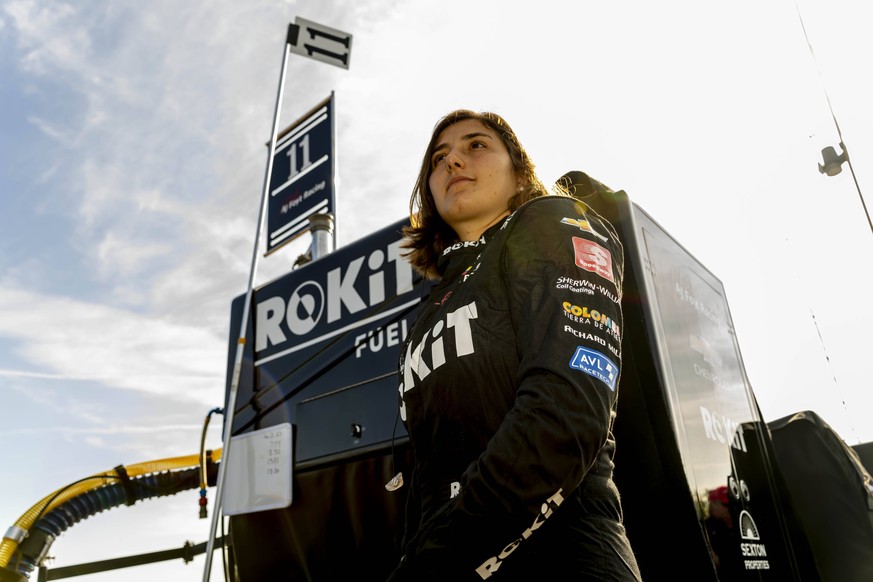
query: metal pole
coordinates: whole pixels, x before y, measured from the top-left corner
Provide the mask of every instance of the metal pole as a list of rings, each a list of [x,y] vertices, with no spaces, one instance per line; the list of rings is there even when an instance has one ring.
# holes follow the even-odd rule
[[[335,205],[334,212],[330,226],[330,232],[332,243],[331,252],[337,248],[337,234],[335,224],[335,217],[338,212],[337,204],[338,198],[336,190],[338,167],[338,160],[336,154],[336,105],[334,92],[332,89],[330,98],[332,114],[330,120],[331,126],[330,130],[331,140],[331,155],[333,159],[333,175],[330,177],[334,185],[334,193],[333,193]]]
[[[262,232],[269,195],[269,187],[278,130],[278,122],[283,98],[287,59],[289,54],[290,38],[295,25],[290,24],[283,48],[281,71],[274,114],[268,159],[264,180],[261,203],[256,234],[253,247],[252,257],[245,301],[244,301],[231,384],[225,409],[222,458],[219,468],[216,486],[216,495],[209,537],[207,543],[203,582],[209,581],[218,520],[222,519],[221,507],[224,481],[231,449],[231,436],[238,388],[241,371],[250,305],[252,299],[254,280],[258,262],[260,236]]]
[[[332,214],[328,213],[320,213],[309,216],[311,239],[310,249],[312,262],[334,251],[333,245],[334,237],[334,218]]]

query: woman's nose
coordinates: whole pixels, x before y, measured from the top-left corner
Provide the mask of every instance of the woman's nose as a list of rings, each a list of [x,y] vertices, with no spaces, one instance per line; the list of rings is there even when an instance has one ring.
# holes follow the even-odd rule
[[[462,168],[464,164],[461,156],[459,156],[455,151],[451,151],[446,154],[445,161],[446,165],[449,170]]]

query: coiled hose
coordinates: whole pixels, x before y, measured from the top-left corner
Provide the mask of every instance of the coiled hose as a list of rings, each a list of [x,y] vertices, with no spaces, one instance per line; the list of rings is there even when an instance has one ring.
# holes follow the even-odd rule
[[[54,539],[67,528],[81,520],[107,509],[123,504],[131,505],[139,500],[174,494],[186,489],[197,488],[201,483],[200,455],[184,456],[136,464],[99,473],[70,484],[45,497],[27,511],[9,530],[0,544],[0,568],[8,568],[11,558],[16,555],[16,567],[22,574],[29,574],[45,555]],[[221,449],[217,449],[211,453],[212,460],[217,462],[221,456]],[[217,465],[213,464],[209,468],[213,481]],[[104,484],[109,480],[114,482],[109,485]]]
[[[171,495],[187,490],[196,488],[200,482],[200,469],[196,467],[187,469],[143,476],[132,480],[127,483],[116,483],[86,492],[62,504],[39,519],[31,529],[29,536],[22,542],[19,548],[18,572],[27,576],[39,565],[55,539],[67,529],[80,521],[105,510],[125,504],[132,505],[135,501]],[[209,479],[213,485],[217,474],[217,464],[208,465]]]

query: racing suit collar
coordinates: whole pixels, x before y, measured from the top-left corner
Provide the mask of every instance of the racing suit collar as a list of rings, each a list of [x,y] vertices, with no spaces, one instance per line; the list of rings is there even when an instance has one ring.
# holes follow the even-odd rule
[[[502,220],[488,228],[477,241],[458,241],[446,247],[439,258],[437,265],[438,273],[444,278],[450,275],[457,265],[464,264],[462,268],[466,268],[471,260],[481,253],[484,247],[502,227],[512,215],[510,214]]]

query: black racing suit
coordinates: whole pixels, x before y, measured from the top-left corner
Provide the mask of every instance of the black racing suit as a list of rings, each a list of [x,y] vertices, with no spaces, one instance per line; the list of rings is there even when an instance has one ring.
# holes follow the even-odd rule
[[[624,252],[612,226],[576,199],[548,195],[529,202],[474,242],[458,243],[447,249],[438,263],[443,278],[424,301],[400,359],[401,414],[410,437],[415,463],[409,490],[404,556],[390,580],[544,580],[548,579],[639,580],[639,572],[624,530],[618,492],[612,480],[614,447],[611,429],[615,414],[621,351],[622,316],[620,305]]]

